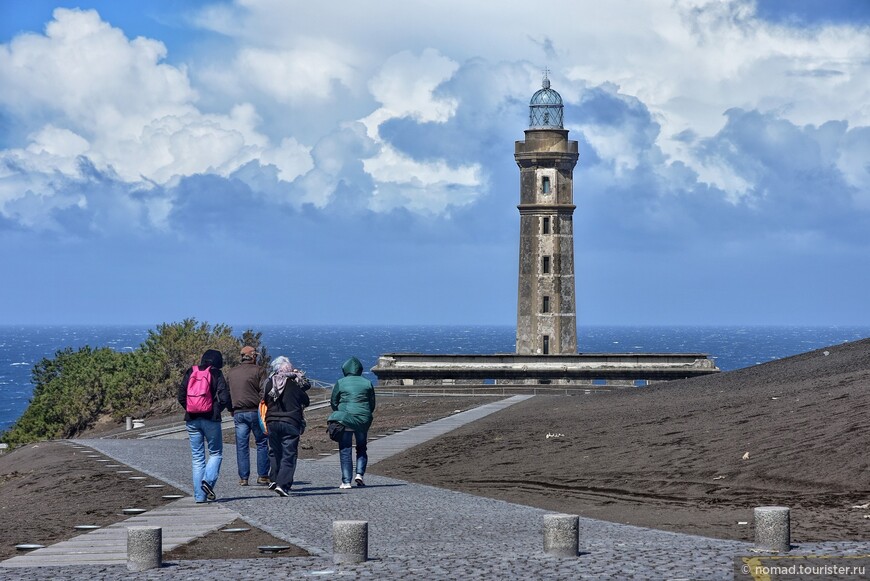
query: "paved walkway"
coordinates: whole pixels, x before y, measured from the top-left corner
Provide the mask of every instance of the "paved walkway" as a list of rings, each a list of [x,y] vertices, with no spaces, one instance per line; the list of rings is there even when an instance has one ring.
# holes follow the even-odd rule
[[[375,423],[375,430],[369,433],[370,438],[374,436],[379,437],[367,445],[368,464],[372,464],[422,443],[445,434],[459,427],[533,397],[529,395],[517,395],[459,413],[425,424],[385,436],[377,433]],[[339,454],[334,454],[317,461],[332,466],[340,466]]]
[[[192,497],[185,497],[164,506],[73,538],[2,562],[2,567],[34,567],[94,564],[110,564],[126,566],[127,552],[127,526],[156,526],[162,528],[162,545],[165,552],[219,529],[241,517],[239,513],[217,503],[195,505]]]
[[[382,579],[492,579],[497,578],[550,579],[733,579],[734,556],[753,556],[750,544],[666,532],[580,518],[581,555],[576,558],[560,559],[543,554],[541,528],[543,510],[368,474],[366,487],[339,491],[340,475],[333,458],[300,462],[291,498],[281,498],[259,487],[236,487],[234,447],[225,445],[223,475],[216,488],[219,499],[217,506],[241,515],[244,520],[313,553],[311,557],[208,561],[181,561],[144,573],[128,573],[123,565],[86,565],[40,568],[37,576],[55,579],[194,579],[223,577],[242,579],[326,577],[343,576]],[[176,440],[86,440],[79,441],[136,469],[185,490],[190,490],[190,463],[188,442]],[[334,520],[368,520],[370,561],[357,565],[336,567],[331,562],[331,525]],[[801,546],[791,554],[865,555],[870,552],[870,543],[827,543]],[[370,453],[392,446],[402,438],[408,447],[426,438],[427,430],[416,428],[372,442]],[[512,402],[501,401],[465,413],[467,422]],[[21,578],[20,570],[0,569],[0,579]],[[449,421],[457,422],[462,414],[439,420],[443,429]]]

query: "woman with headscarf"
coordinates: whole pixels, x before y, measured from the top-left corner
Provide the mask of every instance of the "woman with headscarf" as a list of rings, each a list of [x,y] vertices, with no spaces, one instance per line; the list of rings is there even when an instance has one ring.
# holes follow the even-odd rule
[[[266,404],[267,410],[265,419],[268,432],[270,465],[270,488],[283,498],[288,496],[293,483],[297,460],[299,439],[305,428],[303,410],[311,403],[306,392],[311,386],[303,371],[295,369],[287,357],[279,356],[271,364],[272,372],[261,388],[261,398]]]
[[[221,369],[223,365],[223,358],[220,351],[209,349],[203,354],[199,366],[193,366],[187,371],[178,388],[177,400],[185,410],[185,421],[192,453],[192,472],[195,502],[199,503],[216,500],[215,488],[222,460],[223,446],[221,424],[221,412],[226,409],[233,411],[231,395]],[[206,462],[206,444],[209,456]]]

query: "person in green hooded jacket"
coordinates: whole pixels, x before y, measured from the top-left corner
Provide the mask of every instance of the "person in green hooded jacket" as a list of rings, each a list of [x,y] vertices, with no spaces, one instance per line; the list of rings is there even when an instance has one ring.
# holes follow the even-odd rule
[[[336,421],[344,425],[345,429],[339,441],[339,452],[342,475],[341,489],[351,488],[351,479],[358,486],[364,486],[364,476],[367,463],[367,434],[372,422],[375,405],[375,391],[371,382],[362,377],[363,366],[356,357],[352,357],[342,364],[343,377],[336,382],[331,395],[331,406],[333,410],[327,421]],[[352,447],[354,438],[356,442],[356,474],[353,476]]]

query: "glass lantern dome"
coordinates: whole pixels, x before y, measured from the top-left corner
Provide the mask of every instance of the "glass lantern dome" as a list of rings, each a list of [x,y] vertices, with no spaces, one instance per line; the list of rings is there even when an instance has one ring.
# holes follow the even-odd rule
[[[545,76],[542,82],[542,89],[535,92],[530,101],[530,129],[563,129],[563,106],[562,99],[559,93],[550,88],[550,80]]]

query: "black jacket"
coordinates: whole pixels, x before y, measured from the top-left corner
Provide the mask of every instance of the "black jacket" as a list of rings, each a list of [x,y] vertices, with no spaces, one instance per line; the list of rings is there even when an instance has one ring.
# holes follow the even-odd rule
[[[211,367],[211,376],[210,389],[213,400],[212,413],[190,413],[186,411],[187,388],[192,371],[192,367],[188,369],[178,387],[177,400],[185,410],[185,422],[194,419],[203,418],[215,421],[221,421],[221,412],[226,409],[233,411],[233,406],[230,391],[221,370],[223,359],[221,353],[215,350],[207,350],[202,357],[199,368]]]
[[[304,418],[303,409],[310,404],[310,399],[305,390],[311,385],[305,378],[302,385],[288,378],[283,391],[277,400],[272,399],[269,394],[272,388],[272,379],[268,378],[261,388],[261,396],[267,405],[266,422],[277,421],[282,421],[294,424],[300,431],[304,430]]]

